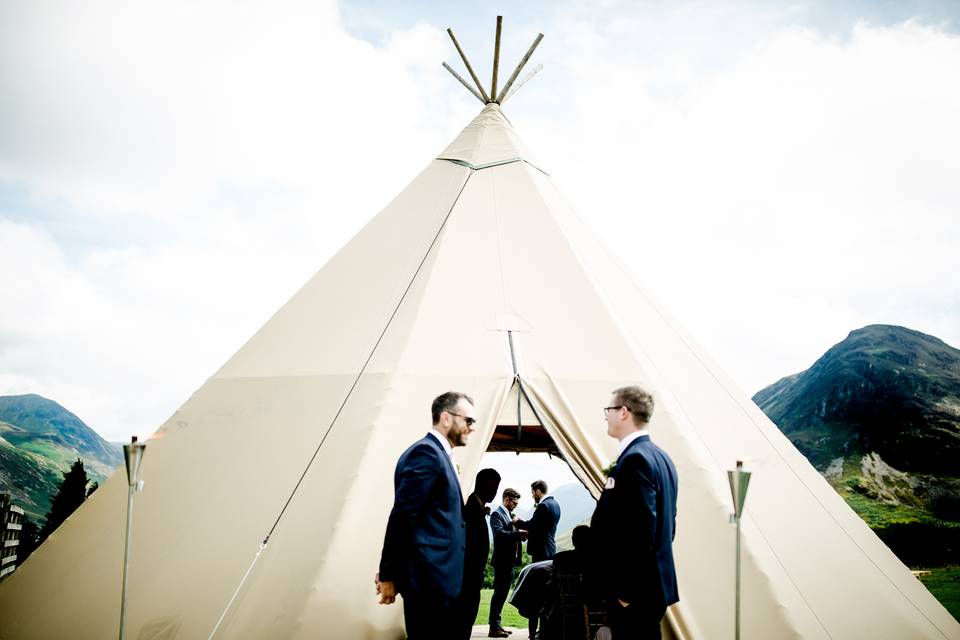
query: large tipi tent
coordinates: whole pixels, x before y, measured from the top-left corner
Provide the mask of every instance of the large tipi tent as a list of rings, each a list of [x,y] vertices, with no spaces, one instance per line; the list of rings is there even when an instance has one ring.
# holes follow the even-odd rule
[[[754,473],[743,521],[743,638],[960,638],[960,626],[832,490],[780,432],[653,300],[565,204],[542,167],[526,151],[498,104],[492,100],[452,143],[288,302],[160,428],[143,461],[144,492],[137,495],[129,585],[128,638],[401,638],[402,608],[378,606],[372,586],[391,498],[393,466],[399,453],[428,429],[430,399],[451,388],[474,396],[480,423],[468,446],[455,452],[466,494],[487,445],[505,433],[521,424],[543,430],[589,490],[598,496],[604,467],[616,456],[616,443],[607,437],[599,411],[612,388],[636,382],[652,390],[658,402],[651,433],[675,460],[680,479],[678,531],[675,543],[681,598],[664,623],[674,638],[721,638],[733,636],[734,533],[726,471],[739,458],[748,458]],[[117,632],[127,481],[120,469],[11,578],[0,585],[0,638],[106,638]]]

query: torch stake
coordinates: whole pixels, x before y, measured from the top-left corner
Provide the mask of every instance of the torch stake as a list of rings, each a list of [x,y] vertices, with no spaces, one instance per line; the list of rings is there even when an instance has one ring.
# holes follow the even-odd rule
[[[128,494],[125,538],[123,562],[122,585],[119,634],[119,639],[124,640],[125,636],[129,558],[132,535],[132,529],[134,494],[143,490],[143,481],[139,479],[141,463],[145,449],[145,444],[139,443],[134,435],[131,439],[131,443],[123,446],[125,460],[128,479]]]
[[[741,616],[741,518],[747,493],[751,472],[743,470],[743,460],[737,460],[736,469],[727,472],[735,511],[731,515],[731,520],[736,526],[735,586],[735,639],[740,640]]]
[[[124,640],[125,636],[125,623],[127,596],[128,574],[128,570],[132,525],[134,498],[135,486],[129,486],[128,492],[125,543],[123,566],[122,591],[120,617],[120,626],[119,639]]]

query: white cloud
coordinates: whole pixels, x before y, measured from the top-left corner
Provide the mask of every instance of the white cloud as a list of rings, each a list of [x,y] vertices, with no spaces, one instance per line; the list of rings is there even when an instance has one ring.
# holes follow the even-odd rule
[[[856,27],[846,42],[824,38],[809,30],[784,29],[741,43],[734,51],[720,50],[716,65],[687,71],[664,92],[659,59],[612,61],[606,57],[579,56],[569,65],[581,98],[565,127],[572,135],[557,141],[549,132],[562,124],[556,120],[532,127],[531,145],[552,160],[550,167],[581,213],[632,261],[638,273],[751,393],[785,374],[808,367],[819,354],[854,328],[873,322],[902,323],[959,344],[960,241],[958,172],[960,87],[951,78],[960,61],[960,36],[908,22],[893,28]],[[609,31],[585,36],[580,24],[577,39],[628,48]],[[664,61],[669,74],[675,61]]]
[[[111,439],[152,431],[359,227],[404,186],[473,110],[453,91],[442,101],[431,100],[445,79],[434,69],[447,53],[440,29],[422,25],[396,34],[380,49],[353,38],[341,29],[333,3],[286,3],[282,5],[166,3],[161,7],[116,2],[85,6],[40,5],[19,13],[6,6],[0,86],[0,187],[27,189],[27,203],[0,211],[4,268],[0,286],[11,311],[0,316],[0,393],[37,392],[60,401]],[[74,246],[68,236],[80,225],[94,228],[82,246]],[[38,213],[51,208],[64,211],[52,221]]]
[[[396,31],[378,48],[346,33],[333,3],[169,3],[150,5],[110,2],[87,5],[0,6],[0,189],[26,189],[28,203],[0,210],[0,295],[11,311],[0,314],[0,393],[35,392],[57,399],[111,439],[152,431],[357,229],[389,200],[473,116],[479,105],[439,69],[439,60],[456,58],[440,27],[426,23]],[[872,322],[898,322],[960,344],[958,176],[960,37],[915,22],[884,29],[860,25],[844,40],[784,26],[782,14],[695,4],[585,11],[563,5],[542,29],[548,36],[536,54],[548,67],[506,107],[513,122],[581,214],[613,244],[623,237],[639,274],[749,392],[807,365],[850,329]],[[38,214],[47,207],[63,211],[58,223]],[[530,40],[510,30],[513,48],[525,48]],[[717,24],[738,24],[737,39],[731,36]],[[89,229],[81,244],[70,239],[77,228]]]

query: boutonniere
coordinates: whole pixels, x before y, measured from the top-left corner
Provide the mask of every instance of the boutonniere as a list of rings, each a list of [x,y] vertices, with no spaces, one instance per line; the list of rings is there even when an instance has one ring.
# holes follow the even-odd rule
[[[611,477],[615,470],[617,464],[615,460],[602,470],[605,477]]]
[[[485,516],[489,516],[491,512],[491,508],[489,506],[485,506],[484,508]]]

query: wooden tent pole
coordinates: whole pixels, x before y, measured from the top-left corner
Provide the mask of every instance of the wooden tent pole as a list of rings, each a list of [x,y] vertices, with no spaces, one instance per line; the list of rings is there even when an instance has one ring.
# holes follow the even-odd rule
[[[453,32],[449,27],[447,31],[473,80],[479,90],[483,103],[491,102],[468,60]]]
[[[509,94],[510,89],[520,72],[532,55],[534,51],[544,37],[542,33],[540,33],[535,40],[522,59],[504,87],[502,92],[505,96]]]
[[[471,86],[467,82],[467,81],[454,70],[444,61],[442,64],[444,68],[450,72],[463,86],[475,96],[483,103],[486,104],[486,102],[476,90]]]
[[[503,96],[503,97],[497,101],[502,104],[509,98],[516,94],[530,79],[543,69],[543,64],[539,64],[523,78],[510,90],[509,94]]]
[[[502,21],[502,16],[497,16],[496,21],[495,45],[492,78],[492,83],[490,95],[490,99],[495,102],[497,102],[497,90],[499,63],[501,41]]]

